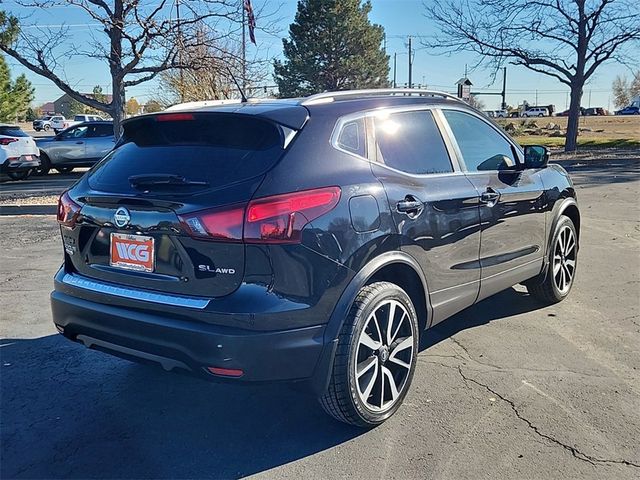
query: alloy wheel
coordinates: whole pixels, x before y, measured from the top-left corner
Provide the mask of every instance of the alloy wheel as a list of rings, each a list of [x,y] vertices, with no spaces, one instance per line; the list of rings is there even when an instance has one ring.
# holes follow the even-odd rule
[[[414,352],[414,334],[413,327],[406,309],[401,303],[395,300],[386,300],[379,304],[367,319],[359,337],[354,365],[354,370],[357,393],[362,403],[371,411],[380,412],[390,409],[400,397],[405,388],[410,374]]]
[[[561,294],[567,293],[571,287],[575,273],[577,253],[577,246],[574,233],[570,227],[565,225],[560,231],[556,241],[553,259],[553,275],[555,286]]]

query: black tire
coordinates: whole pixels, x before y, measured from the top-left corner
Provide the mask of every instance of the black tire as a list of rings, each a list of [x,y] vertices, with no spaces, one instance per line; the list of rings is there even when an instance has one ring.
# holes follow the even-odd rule
[[[51,127],[49,126],[51,125],[45,124],[43,128],[44,128],[45,131],[49,131]]]
[[[74,167],[55,167],[55,170],[62,174],[64,174],[71,173],[74,169]]]
[[[9,178],[15,181],[23,180],[27,178],[30,174],[32,170],[25,170],[27,171],[12,172],[8,172],[7,174]]]
[[[44,153],[42,152],[41,151],[40,160],[41,163],[39,167],[35,169],[35,171],[36,175],[47,175],[51,169],[51,165],[49,157]]]
[[[359,291],[340,332],[337,348],[328,389],[319,399],[321,405],[326,412],[337,420],[356,426],[370,428],[382,423],[397,411],[408,391],[415,371],[419,336],[417,315],[412,301],[403,289],[391,282],[376,282],[364,287]],[[360,352],[360,339],[364,329],[371,327],[372,313],[389,307],[387,319],[401,317],[391,330],[396,332],[392,339],[391,345],[386,346],[388,319],[386,323],[376,322],[376,326],[380,326],[380,349],[367,356],[366,351]],[[370,377],[369,385],[380,386],[377,379],[381,378],[382,387],[378,396],[381,409],[377,411],[362,400],[356,372],[356,363],[363,352],[365,361],[374,360],[376,364]],[[399,367],[397,361],[400,355],[391,360],[399,350],[404,356],[402,360],[409,367]],[[411,356],[409,360],[406,356],[409,346],[401,348],[402,344],[411,345]],[[385,404],[385,385],[392,400]],[[368,399],[374,397],[378,389],[368,390]],[[398,394],[394,400],[391,385],[392,381]],[[395,316],[390,314],[392,302]],[[392,377],[385,377],[385,369]],[[402,385],[398,389],[398,381]],[[403,308],[399,311],[398,304]],[[381,353],[386,348],[386,354]],[[409,340],[409,333],[413,336]]]
[[[537,299],[546,304],[555,304],[565,299],[569,294],[574,283],[577,266],[578,242],[578,238],[575,226],[569,217],[561,215],[557,223],[548,254],[548,263],[545,271],[542,275],[525,283],[528,292]],[[561,235],[568,235],[569,231],[574,243],[572,251],[568,253],[563,253],[559,255],[559,251],[562,247]],[[557,273],[554,272],[554,265],[558,266],[558,261],[562,262]],[[569,278],[568,282],[561,280]],[[565,285],[565,288],[561,288],[560,285]],[[570,262],[574,262],[572,268]]]

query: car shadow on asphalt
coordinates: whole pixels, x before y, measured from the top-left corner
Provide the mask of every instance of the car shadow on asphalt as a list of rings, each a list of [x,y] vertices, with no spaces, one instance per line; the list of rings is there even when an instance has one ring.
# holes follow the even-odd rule
[[[243,387],[211,383],[186,376],[163,372],[158,368],[134,364],[69,342],[57,334],[35,339],[2,339],[0,351],[2,359],[1,405],[2,445],[1,478],[236,478],[260,472],[330,449],[368,432],[336,422],[326,415],[311,396],[282,384]],[[510,289],[478,304],[429,330],[423,337],[422,348],[428,348],[458,332],[541,307],[527,295]]]

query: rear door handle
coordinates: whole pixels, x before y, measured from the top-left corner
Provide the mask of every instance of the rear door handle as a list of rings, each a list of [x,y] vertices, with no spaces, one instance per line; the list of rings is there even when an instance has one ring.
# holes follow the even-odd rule
[[[418,199],[411,195],[407,195],[404,200],[399,201],[396,206],[397,212],[407,214],[410,218],[414,218],[420,215],[424,208],[424,204]]]
[[[496,191],[489,187],[486,191],[481,194],[480,201],[485,204],[487,204],[491,206],[498,202],[498,201],[500,197],[500,193],[496,192]]]

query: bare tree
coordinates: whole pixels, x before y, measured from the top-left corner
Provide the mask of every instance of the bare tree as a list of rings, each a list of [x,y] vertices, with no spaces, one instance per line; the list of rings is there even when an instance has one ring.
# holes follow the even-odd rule
[[[425,42],[429,46],[444,52],[470,51],[481,55],[480,63],[488,63],[496,72],[506,61],[555,78],[570,87],[571,95],[570,110],[564,151],[576,150],[581,97],[584,85],[605,62],[614,61],[626,63],[638,56],[640,35],[640,2],[636,0],[434,0],[425,5],[428,17],[434,21],[439,31],[433,39]]]
[[[235,81],[240,85],[246,84],[246,94],[250,95],[256,85],[265,81],[269,76],[272,59],[260,57],[254,55],[246,59],[244,73],[242,56],[239,42],[229,41],[220,42],[213,39],[204,38],[197,44],[183,50],[183,60],[190,64],[199,65],[198,69],[183,70],[179,71],[173,70],[162,72],[159,76],[159,91],[156,99],[163,104],[168,105],[183,102],[240,98],[240,93]],[[199,34],[204,37],[208,35],[207,31],[203,31]],[[243,73],[246,77],[243,82]]]
[[[48,79],[74,99],[88,106],[110,114],[114,120],[114,131],[119,135],[121,122],[125,113],[125,89],[154,79],[159,73],[171,70],[188,70],[200,67],[186,61],[182,55],[183,49],[196,47],[203,38],[196,33],[205,25],[221,25],[220,31],[211,26],[210,31],[218,33],[206,37],[219,41],[232,35],[234,29],[238,29],[241,16],[241,4],[233,0],[161,0],[155,2],[144,2],[140,0],[17,0],[21,5],[41,9],[57,6],[82,10],[90,21],[99,25],[93,34],[93,42],[77,44],[67,27],[40,27],[22,28],[21,19],[0,10],[0,50],[11,56],[30,70]],[[107,102],[85,95],[68,80],[64,73],[64,63],[75,56],[103,60],[107,64],[111,78],[112,100]],[[180,6],[181,17],[177,18],[174,3]]]
[[[628,106],[634,98],[640,95],[640,70],[633,73],[633,78],[630,83],[626,77],[626,76],[617,75],[612,83],[612,92],[614,99],[614,105],[618,108],[622,108]]]

